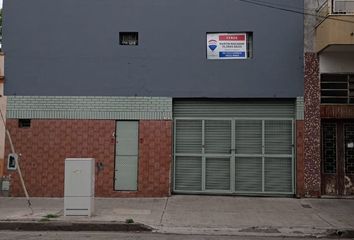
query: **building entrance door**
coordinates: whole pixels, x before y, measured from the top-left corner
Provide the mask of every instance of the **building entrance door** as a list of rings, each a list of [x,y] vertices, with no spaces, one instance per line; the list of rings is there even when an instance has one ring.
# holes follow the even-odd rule
[[[322,194],[326,195],[347,196],[354,195],[354,120],[339,120],[335,121],[325,121],[322,125]]]
[[[116,147],[115,170],[115,190],[120,191],[137,191],[138,187],[137,183],[138,173],[138,145],[139,123],[138,121],[117,121],[116,126]]]

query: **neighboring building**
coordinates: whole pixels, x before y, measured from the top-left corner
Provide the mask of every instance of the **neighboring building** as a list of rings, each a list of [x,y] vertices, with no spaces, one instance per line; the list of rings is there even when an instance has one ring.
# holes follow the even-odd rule
[[[25,181],[31,196],[61,197],[64,189],[64,159],[68,157],[92,157],[96,159],[96,196],[105,197],[132,196],[167,196],[173,193],[258,195],[265,196],[291,196],[304,194],[303,185],[309,186],[307,174],[303,179],[304,146],[303,73],[304,62],[303,53],[303,15],[240,1],[226,0],[167,1],[163,0],[128,1],[106,0],[34,0],[30,1],[12,0],[4,3],[4,36],[3,45],[6,56],[6,79],[5,91],[8,98],[7,125],[11,132],[16,150],[22,155],[20,161]],[[11,194],[19,197],[22,193],[16,173],[5,171],[5,175],[13,174]],[[282,0],[281,4],[294,9],[303,9],[303,0]],[[279,5],[279,0],[267,0],[272,5]],[[305,190],[313,194],[311,186]]]
[[[304,2],[306,10],[315,10],[317,17],[305,16],[305,95],[305,144],[304,175],[304,194],[314,196],[332,195],[339,196],[354,195],[354,65],[354,0],[345,0],[312,1],[308,0]]]
[[[3,94],[4,80],[4,55],[1,51],[0,54],[0,110],[3,115],[4,119],[6,116],[6,98]],[[5,126],[0,117],[0,178],[1,178],[3,174],[4,162],[5,142]]]

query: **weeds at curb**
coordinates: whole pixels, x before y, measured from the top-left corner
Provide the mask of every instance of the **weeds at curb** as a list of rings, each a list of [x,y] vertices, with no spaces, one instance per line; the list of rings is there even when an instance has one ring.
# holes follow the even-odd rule
[[[56,214],[48,214],[43,217],[49,219],[53,218],[57,218],[60,216]]]
[[[39,222],[46,222],[51,221],[49,220],[51,219],[47,218],[44,217],[40,219]]]
[[[134,220],[130,218],[131,219],[127,219],[126,218],[125,223],[130,224],[134,223]]]
[[[56,214],[48,214],[44,216],[38,221],[41,222],[46,222],[51,220],[52,219],[58,218],[60,216]]]

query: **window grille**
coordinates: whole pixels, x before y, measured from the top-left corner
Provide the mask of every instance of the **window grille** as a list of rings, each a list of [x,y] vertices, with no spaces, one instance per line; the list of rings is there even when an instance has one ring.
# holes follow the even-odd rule
[[[321,74],[321,103],[326,104],[354,104],[354,74]]]

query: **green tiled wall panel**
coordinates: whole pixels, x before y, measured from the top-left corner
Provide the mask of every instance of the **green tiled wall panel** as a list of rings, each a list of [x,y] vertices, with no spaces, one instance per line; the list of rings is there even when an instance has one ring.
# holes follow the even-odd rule
[[[162,97],[94,97],[49,96],[9,96],[7,106],[7,118],[53,119],[108,119],[139,120],[137,119],[156,120],[163,119],[165,120],[172,119],[172,98]]]

